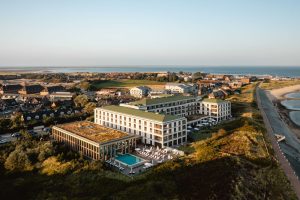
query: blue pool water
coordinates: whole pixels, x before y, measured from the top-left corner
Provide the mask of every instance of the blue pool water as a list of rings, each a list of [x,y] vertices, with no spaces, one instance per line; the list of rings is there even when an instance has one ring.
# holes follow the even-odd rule
[[[118,155],[115,159],[125,164],[130,166],[131,165],[137,164],[138,163],[142,161],[143,161],[143,159],[133,155],[129,154],[125,154],[123,155]]]

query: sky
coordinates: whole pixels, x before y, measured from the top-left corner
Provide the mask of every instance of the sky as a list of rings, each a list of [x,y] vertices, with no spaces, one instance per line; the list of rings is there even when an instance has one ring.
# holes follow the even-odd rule
[[[300,0],[294,0],[144,0],[24,0],[0,0],[0,66],[71,66],[152,65],[204,65],[213,66],[219,65],[233,66],[248,65],[300,66]]]

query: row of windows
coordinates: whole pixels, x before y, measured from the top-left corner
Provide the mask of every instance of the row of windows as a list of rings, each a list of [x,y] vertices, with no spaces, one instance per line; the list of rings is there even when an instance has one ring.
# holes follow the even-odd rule
[[[186,104],[192,103],[196,103],[195,101],[197,100],[185,100],[183,101],[171,103],[168,103],[160,104],[152,106],[147,106],[147,110],[148,110],[159,108],[166,107],[176,106],[180,106]]]
[[[175,140],[164,143],[164,146],[171,146],[180,144],[186,142],[186,137],[182,137],[184,138],[180,138],[177,140]]]
[[[94,159],[99,159],[99,147],[96,146],[78,139],[74,137],[57,130],[53,129],[53,138],[58,141],[60,142],[64,142],[65,144],[69,146],[73,149],[79,151],[84,155]]]
[[[122,123],[126,126],[129,121],[130,126],[129,124],[130,127],[131,125],[130,123],[133,122],[133,126],[136,128],[137,125],[141,125],[153,127],[153,124],[155,128],[162,126],[159,124],[154,124],[154,123],[143,120],[133,118],[120,115],[110,113],[102,111],[98,111],[99,117],[99,118],[98,117],[97,113],[95,118],[103,120],[118,123]],[[181,121],[177,121],[177,122],[168,123],[171,124],[170,126],[174,125],[172,126],[181,126]],[[185,121],[183,121],[183,124],[185,124]]]

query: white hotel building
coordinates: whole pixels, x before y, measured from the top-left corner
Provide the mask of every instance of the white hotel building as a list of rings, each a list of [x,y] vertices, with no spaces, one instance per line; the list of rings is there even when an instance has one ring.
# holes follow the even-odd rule
[[[200,100],[199,97],[185,96],[172,96],[170,97],[166,97],[154,99],[144,99],[126,104],[120,104],[120,106],[114,106],[114,105],[97,108],[96,107],[94,115],[95,123],[107,127],[126,132],[130,134],[134,134],[142,137],[142,143],[163,147],[168,147],[181,144],[187,142],[187,126],[193,126],[198,124],[205,120],[212,118],[217,122],[231,118],[231,102],[217,99],[208,99]]]
[[[231,118],[231,105],[230,101],[227,101],[219,99],[205,99],[201,100],[200,97],[188,96],[171,96],[167,97],[152,99],[143,99],[138,101],[132,102],[125,104],[120,104],[120,106],[125,107],[141,110],[152,112],[161,113],[180,116],[184,117],[188,117],[192,115],[203,115],[212,117],[219,121],[225,120]]]
[[[175,115],[159,114],[153,112],[149,112],[127,107],[117,106],[112,106],[99,107],[95,109],[95,123],[104,126],[130,133],[141,136],[143,143],[162,147],[166,147],[181,144],[187,142],[187,118]]]
[[[207,115],[212,117],[219,121],[227,120],[227,119],[231,118],[231,103],[232,102],[219,99],[204,99],[200,102],[199,103],[199,114]]]

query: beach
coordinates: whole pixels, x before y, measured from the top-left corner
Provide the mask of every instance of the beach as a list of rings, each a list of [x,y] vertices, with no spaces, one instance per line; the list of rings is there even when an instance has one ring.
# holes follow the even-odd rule
[[[300,126],[291,120],[290,112],[294,112],[284,107],[281,103],[282,100],[286,99],[285,95],[291,93],[300,91],[300,84],[296,85],[281,88],[277,89],[270,90],[266,92],[268,97],[273,103],[274,106],[276,106],[278,112],[283,121],[287,124],[291,131],[300,139]]]
[[[272,100],[281,100],[285,98],[284,96],[289,93],[296,92],[300,91],[300,83],[299,85],[295,85],[282,88],[278,89],[274,89],[269,91],[271,95]]]

